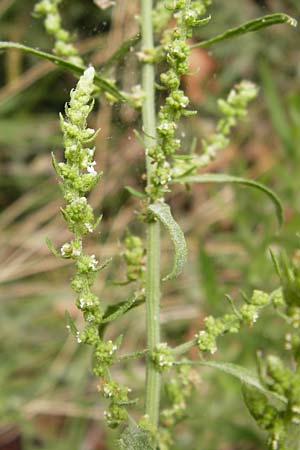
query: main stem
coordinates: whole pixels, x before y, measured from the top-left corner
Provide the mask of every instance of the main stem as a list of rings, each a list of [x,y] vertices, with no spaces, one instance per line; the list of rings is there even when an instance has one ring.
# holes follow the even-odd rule
[[[149,418],[150,423],[155,426],[158,426],[160,395],[160,376],[151,360],[151,352],[156,348],[160,341],[159,307],[160,305],[160,227],[159,222],[151,222],[147,224],[147,254],[146,277],[146,311],[147,333],[147,346],[149,350],[149,355],[147,358],[146,381],[146,390],[145,413]],[[148,149],[156,145],[156,125],[155,102],[155,72],[153,63],[145,63],[142,72],[142,86],[145,93],[145,99],[143,103],[142,115],[143,123],[143,130],[145,134],[145,146]],[[150,50],[154,48],[153,37],[152,16],[153,0],[141,0],[141,21],[142,43],[143,49]],[[147,175],[147,183],[149,186],[152,171],[151,160],[147,155],[146,159]]]

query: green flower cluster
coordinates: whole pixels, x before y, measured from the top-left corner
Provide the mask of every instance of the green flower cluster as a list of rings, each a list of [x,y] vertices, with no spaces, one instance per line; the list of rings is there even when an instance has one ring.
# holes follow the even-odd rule
[[[199,377],[196,371],[192,369],[187,365],[182,365],[176,367],[176,378],[173,378],[165,384],[165,391],[167,399],[170,404],[170,406],[162,411],[160,415],[160,426],[158,434],[159,446],[160,450],[168,450],[171,446],[173,442],[172,435],[172,428],[186,416],[187,400],[190,396],[194,387],[199,383]]]
[[[94,88],[94,68],[90,67],[84,72],[75,89],[71,91],[70,101],[65,108],[65,119],[61,114],[61,127],[64,135],[65,157],[65,162],[58,163],[53,155],[53,164],[57,174],[62,181],[61,186],[66,203],[66,207],[61,209],[69,229],[74,235],[74,239],[61,246],[60,257],[75,260],[76,273],[72,279],[71,286],[77,295],[76,305],[83,315],[87,326],[81,331],[76,331],[77,342],[89,345],[93,348],[93,373],[101,378],[101,393],[112,402],[105,416],[109,425],[115,427],[127,418],[125,406],[118,403],[128,401],[127,395],[129,390],[120,386],[110,379],[109,368],[115,361],[120,342],[105,341],[100,338],[99,329],[104,313],[99,298],[91,291],[97,272],[102,269],[95,255],[86,255],[83,250],[83,237],[87,234],[93,232],[100,220],[95,220],[92,208],[88,203],[86,196],[99,179],[93,159],[95,148],[90,148],[86,145],[95,137],[96,131],[87,127],[87,118],[93,106],[92,95]]]
[[[41,0],[34,6],[34,12],[35,16],[40,17],[44,17],[44,24],[46,29],[48,33],[54,37],[55,41],[55,45],[53,50],[56,55],[64,57],[67,57],[68,60],[76,65],[83,66],[83,62],[78,53],[76,49],[72,43],[72,37],[70,33],[62,27],[61,18],[58,7],[62,0]]]
[[[293,450],[297,447],[300,440],[300,377],[299,368],[300,346],[299,328],[300,308],[300,297],[299,293],[300,283],[300,274],[299,255],[296,251],[294,259],[290,261],[285,253],[281,253],[278,258],[272,253],[273,261],[281,282],[281,287],[270,296],[271,301],[281,317],[285,319],[290,329],[286,336],[285,348],[292,352],[293,364],[288,366],[280,357],[272,355],[259,359],[259,375],[261,383],[269,390],[285,398],[287,402],[279,407],[258,391],[247,387],[244,394],[247,406],[260,427],[268,432],[268,450]]]
[[[145,249],[143,245],[142,240],[137,236],[135,236],[128,232],[125,237],[123,242],[125,249],[122,254],[127,266],[127,281],[130,282],[138,281],[143,282],[145,275]]]
[[[230,92],[226,100],[220,99],[218,101],[218,105],[223,117],[218,123],[216,133],[206,140],[202,140],[202,154],[199,159],[199,166],[205,166],[216,157],[217,152],[227,146],[229,142],[228,137],[232,128],[236,125],[238,119],[246,116],[248,103],[256,97],[258,92],[256,85],[249,81],[242,81],[241,83],[236,85]]]
[[[152,20],[153,28],[155,33],[158,33],[167,28],[167,26],[171,16],[171,11],[166,8],[165,4],[165,0],[162,0],[158,1],[152,13]]]
[[[245,393],[245,398],[248,408],[260,427],[268,432],[268,448],[271,450],[294,450],[298,444],[300,435],[300,374],[289,368],[277,357],[272,355],[267,357],[262,367],[260,376],[262,384],[269,390],[281,395],[287,399],[286,405],[279,408],[270,403],[266,397],[258,391],[246,389]]]
[[[192,29],[203,21],[198,19],[206,12],[206,8],[211,1],[197,1],[193,2],[186,0],[168,1],[167,8],[173,10],[177,25],[173,30],[167,30],[164,34],[162,40],[162,50],[169,68],[166,73],[162,73],[160,78],[163,86],[169,93],[163,106],[162,105],[158,114],[158,123],[157,127],[158,145],[146,150],[147,154],[152,160],[153,168],[150,183],[147,188],[147,192],[152,201],[162,198],[164,193],[168,191],[168,184],[171,180],[172,169],[170,161],[180,146],[180,140],[176,138],[177,124],[182,115],[187,115],[192,113],[185,110],[189,103],[189,99],[180,88],[180,77],[188,72],[188,63],[189,47],[187,40],[192,34]]]
[[[127,413],[124,404],[128,403],[128,393],[132,391],[129,388],[122,386],[115,381],[111,380],[103,382],[103,383],[99,389],[105,398],[111,400],[110,406],[107,411],[105,411],[104,415],[108,424],[112,428],[116,428],[119,424],[127,419]]]
[[[283,300],[286,308],[285,312],[288,318],[289,323],[291,324],[293,328],[298,329],[300,325],[300,271],[299,254],[297,253],[292,261],[289,260],[286,254],[282,252],[278,260],[274,260],[276,267],[278,273],[281,281],[282,289]]]
[[[261,309],[271,303],[273,297],[261,291],[255,290],[251,298],[249,299],[247,304],[244,304],[238,311],[234,306],[234,310],[232,314],[226,314],[220,318],[216,318],[209,316],[205,319],[204,330],[201,331],[196,335],[197,345],[200,352],[207,352],[214,354],[217,350],[217,338],[228,333],[237,333],[243,324],[246,324],[252,326],[256,321],[259,315]]]
[[[167,343],[160,343],[151,354],[151,359],[155,366],[158,372],[162,372],[169,369],[173,366],[174,362],[174,356],[173,356],[171,348],[168,347]]]
[[[187,173],[191,173],[206,166],[215,159],[218,152],[226,147],[229,143],[229,137],[231,130],[236,124],[237,120],[246,116],[248,103],[256,97],[258,92],[256,85],[249,81],[242,81],[241,83],[236,85],[230,92],[226,100],[222,99],[218,100],[219,109],[223,116],[218,122],[216,131],[211,137],[202,140],[202,154],[200,155],[192,154],[185,158],[181,158],[177,159],[173,172],[173,176],[177,178],[183,176]]]
[[[281,282],[281,287],[278,291],[276,302],[273,301],[275,307],[280,311],[281,317],[285,318],[286,321],[290,327],[289,331],[286,335],[286,339],[285,348],[291,352],[296,362],[300,356],[300,339],[298,330],[300,325],[300,271],[299,252],[297,251],[294,256],[291,262],[285,252],[281,252],[278,258],[273,254],[272,255],[273,261]]]

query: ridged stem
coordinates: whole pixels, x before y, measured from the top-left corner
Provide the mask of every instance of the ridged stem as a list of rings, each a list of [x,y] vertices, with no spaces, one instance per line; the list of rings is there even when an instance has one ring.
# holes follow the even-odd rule
[[[160,304],[160,226],[158,222],[151,222],[147,224],[147,253],[146,276],[146,312],[147,334],[147,346],[150,354],[147,359],[146,380],[146,390],[145,413],[149,418],[149,422],[154,426],[158,426],[160,395],[160,376],[151,360],[151,352],[159,344],[160,340],[159,308]],[[148,149],[156,145],[156,125],[155,102],[155,70],[152,63],[144,63],[142,73],[142,86],[145,93],[145,98],[142,109],[143,129],[145,136],[145,146]],[[154,47],[153,39],[152,16],[153,0],[141,0],[141,23],[142,43],[143,49],[150,50]],[[151,160],[147,155],[146,159],[147,175],[147,182],[149,186],[152,169],[151,164]]]

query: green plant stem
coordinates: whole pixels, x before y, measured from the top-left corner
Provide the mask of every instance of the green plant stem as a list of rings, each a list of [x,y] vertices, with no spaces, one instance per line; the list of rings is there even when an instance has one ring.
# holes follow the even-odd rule
[[[186,353],[192,348],[197,345],[197,338],[193,338],[195,339],[186,342],[172,349],[172,352],[174,356],[178,356],[182,355]]]
[[[157,427],[159,415],[160,391],[160,375],[151,360],[151,352],[156,348],[160,341],[159,307],[160,305],[160,223],[156,221],[147,224],[147,253],[146,276],[146,311],[147,333],[147,346],[150,354],[147,359],[146,380],[146,389],[145,412],[148,416],[151,424]],[[153,64],[149,63],[145,63],[142,72],[142,86],[145,93],[145,98],[142,109],[143,129],[145,136],[145,142],[146,150],[156,145],[156,125],[155,102],[155,70]],[[152,18],[153,0],[141,0],[141,18],[142,48],[149,50],[154,48],[153,37]],[[152,171],[151,160],[147,155],[146,159],[147,175],[147,184],[149,185]]]
[[[147,349],[139,351],[129,354],[127,354],[119,356],[117,359],[120,362],[129,360],[133,359],[136,359],[144,356],[147,355],[148,351]]]

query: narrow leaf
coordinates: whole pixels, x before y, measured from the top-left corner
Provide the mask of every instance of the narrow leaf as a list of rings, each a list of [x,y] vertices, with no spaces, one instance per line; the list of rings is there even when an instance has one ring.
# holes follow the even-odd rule
[[[123,341],[123,334],[122,334],[118,336],[115,341],[115,345],[116,345],[118,349],[120,348]]]
[[[17,49],[34,55],[52,62],[58,66],[70,71],[78,77],[82,75],[86,67],[82,67],[75,64],[69,61],[52,54],[47,53],[15,42],[10,42],[0,41],[0,49]],[[105,79],[96,73],[95,75],[94,82],[99,88],[106,92],[110,94],[118,100],[122,102],[126,102],[126,97],[110,82]]]
[[[137,404],[139,400],[136,397],[136,399],[124,401],[116,401],[115,404],[122,406],[128,406]]]
[[[107,323],[112,321],[120,317],[126,313],[128,311],[133,308],[138,306],[143,303],[144,303],[144,299],[138,298],[135,295],[134,297],[130,299],[127,301],[119,302],[118,304],[109,306],[106,311],[102,320],[102,323]]]
[[[125,186],[125,190],[126,190],[132,195],[138,198],[143,199],[147,198],[147,197],[144,193],[137,190],[129,186]]]
[[[283,210],[281,202],[277,195],[270,189],[264,185],[256,181],[240,177],[223,174],[200,174],[196,175],[186,176],[174,179],[173,182],[192,183],[225,183],[240,184],[255,188],[265,193],[273,203],[275,208],[278,221],[281,226],[283,222]]]
[[[174,262],[173,267],[171,273],[164,278],[164,281],[172,279],[177,277],[182,271],[183,267],[186,262],[187,258],[187,248],[185,238],[183,233],[180,227],[174,219],[171,213],[170,207],[166,203],[158,201],[156,203],[149,205],[148,209],[152,212],[157,219],[163,224],[169,233],[174,246],[175,252]]]
[[[139,132],[138,130],[134,129],[133,132],[136,138],[140,144],[143,149],[146,149],[146,145],[144,140],[142,136]]]
[[[119,61],[124,58],[127,53],[141,40],[141,34],[139,33],[127,40],[113,53],[113,55],[100,66],[100,71],[103,71],[108,69],[115,65],[115,63]]]
[[[107,268],[112,261],[112,258],[109,258],[107,259],[98,267],[97,272],[99,272]]]
[[[78,332],[77,328],[71,316],[68,311],[65,311],[65,315],[67,326],[67,327],[70,331],[75,337],[77,336]]]
[[[247,33],[256,31],[260,29],[272,26],[278,24],[286,23],[292,26],[297,26],[297,21],[293,18],[286,14],[282,13],[274,13],[276,14],[267,15],[247,22],[237,27],[230,29],[223,33],[212,38],[193,45],[192,44],[191,48],[203,48],[219,42],[239,36]]]
[[[282,276],[282,274],[278,258],[277,257],[273,251],[272,249],[269,249],[272,261],[273,264],[276,272],[280,279]]]
[[[59,176],[60,178],[61,174],[61,170],[60,169],[57,161],[54,152],[51,152],[52,164],[55,171],[58,177]]]
[[[185,360],[178,364],[185,365],[196,365],[203,366],[216,369],[226,373],[233,376],[238,379],[243,383],[253,387],[266,396],[270,399],[278,403],[279,402],[282,404],[287,404],[288,400],[283,396],[276,393],[268,390],[260,381],[256,374],[241,366],[235,364],[229,363],[210,361],[185,361]]]
[[[57,251],[49,238],[46,238],[45,240],[48,247],[52,254],[56,257],[62,259],[64,259],[61,254]]]
[[[108,306],[105,312],[103,317],[102,322],[99,327],[99,335],[102,337],[108,324],[112,321],[122,316],[132,309],[139,306],[145,302],[145,298],[134,296],[135,297],[128,299],[130,300],[120,302],[116,304]]]

